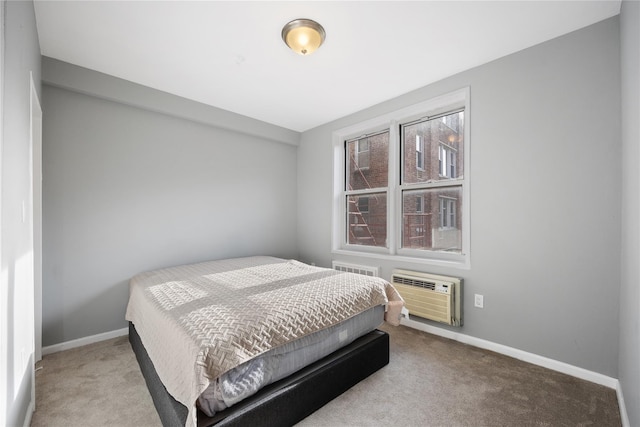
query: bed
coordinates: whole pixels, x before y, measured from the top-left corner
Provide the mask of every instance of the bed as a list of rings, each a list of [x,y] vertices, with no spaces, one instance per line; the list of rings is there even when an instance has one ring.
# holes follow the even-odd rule
[[[180,266],[139,274],[130,280],[130,296],[126,317],[130,324],[130,339],[164,426],[238,425],[247,424],[290,425],[300,420],[356,383],[388,363],[388,335],[375,329],[384,320],[397,325],[403,301],[390,283],[381,279],[306,265],[297,261],[268,257],[246,257]]]

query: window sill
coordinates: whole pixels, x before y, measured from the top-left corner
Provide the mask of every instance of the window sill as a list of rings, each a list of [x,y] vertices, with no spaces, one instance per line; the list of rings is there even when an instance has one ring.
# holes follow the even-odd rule
[[[460,259],[445,259],[429,258],[415,257],[406,255],[359,251],[346,249],[332,249],[332,254],[351,256],[375,259],[386,261],[421,264],[464,270],[469,270],[470,268],[469,255],[459,255]]]

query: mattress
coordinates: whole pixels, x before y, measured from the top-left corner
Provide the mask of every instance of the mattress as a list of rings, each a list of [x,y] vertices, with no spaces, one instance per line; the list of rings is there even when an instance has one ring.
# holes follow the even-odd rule
[[[285,377],[349,344],[361,336],[373,330],[383,322],[384,312],[384,306],[377,306],[355,316],[341,323],[281,346],[251,360],[229,371],[218,378],[198,397],[198,407],[209,417],[245,399],[264,387]]]
[[[186,425],[196,425],[196,403],[201,394],[217,379],[255,358],[289,343],[336,325],[374,307],[386,306],[385,320],[397,324],[403,301],[393,286],[383,279],[310,266],[296,261],[269,257],[247,257],[179,266],[139,274],[130,280],[130,297],[125,318],[134,324],[161,380],[169,393],[189,410]]]

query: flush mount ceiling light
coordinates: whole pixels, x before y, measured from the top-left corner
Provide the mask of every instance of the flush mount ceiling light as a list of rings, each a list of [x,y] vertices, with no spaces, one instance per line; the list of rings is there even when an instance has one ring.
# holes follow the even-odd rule
[[[312,20],[306,19],[296,19],[286,24],[282,30],[282,40],[295,52],[302,55],[306,55],[312,53],[321,46],[325,39],[325,30],[320,24]]]

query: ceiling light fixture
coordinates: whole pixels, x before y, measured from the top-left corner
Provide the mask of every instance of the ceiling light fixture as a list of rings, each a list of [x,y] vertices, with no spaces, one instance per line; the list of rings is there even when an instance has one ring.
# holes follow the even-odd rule
[[[324,41],[326,36],[324,28],[318,23],[312,20],[306,19],[295,19],[284,26],[282,30],[282,40],[295,52],[302,55],[310,54],[320,47]]]

